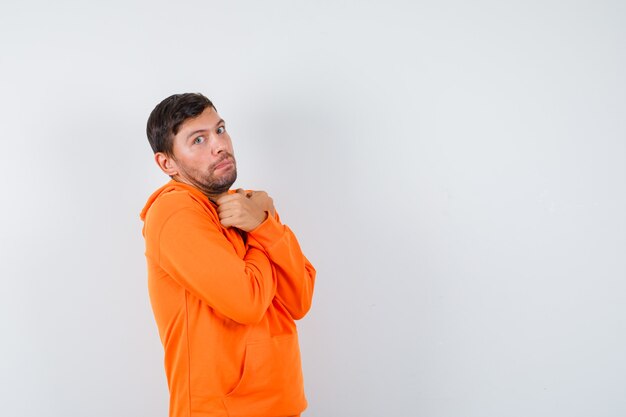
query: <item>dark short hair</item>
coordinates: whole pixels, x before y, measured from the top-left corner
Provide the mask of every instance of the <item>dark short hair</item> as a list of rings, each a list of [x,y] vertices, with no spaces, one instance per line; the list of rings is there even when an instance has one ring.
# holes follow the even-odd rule
[[[215,108],[212,102],[206,97],[199,93],[184,93],[169,96],[158,104],[153,110],[148,118],[146,131],[149,143],[154,153],[161,152],[171,156],[173,155],[173,138],[178,132],[182,123],[191,118],[197,117],[209,106]]]

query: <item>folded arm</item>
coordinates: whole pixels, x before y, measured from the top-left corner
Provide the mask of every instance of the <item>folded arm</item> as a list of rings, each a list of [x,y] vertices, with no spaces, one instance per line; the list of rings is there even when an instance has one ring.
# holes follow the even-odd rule
[[[289,227],[280,223],[277,213],[275,216],[269,215],[261,225],[248,233],[249,244],[262,246],[275,268],[277,277],[276,296],[285,307],[294,319],[302,319],[310,309],[313,294],[316,272],[314,268],[302,252],[296,237]]]
[[[251,324],[259,322],[269,307],[276,292],[276,280],[273,275],[271,263],[260,244],[251,241],[243,260],[235,251],[232,245],[221,232],[220,227],[198,208],[186,207],[175,212],[167,218],[160,231],[159,261],[163,269],[182,286],[220,313],[241,324]]]

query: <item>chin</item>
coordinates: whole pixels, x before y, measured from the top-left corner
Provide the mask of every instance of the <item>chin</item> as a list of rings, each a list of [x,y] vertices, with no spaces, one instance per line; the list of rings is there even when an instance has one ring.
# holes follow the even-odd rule
[[[237,178],[237,171],[233,169],[233,172],[230,172],[226,173],[220,178],[219,183],[222,187],[222,188],[227,186],[229,190],[236,180]]]

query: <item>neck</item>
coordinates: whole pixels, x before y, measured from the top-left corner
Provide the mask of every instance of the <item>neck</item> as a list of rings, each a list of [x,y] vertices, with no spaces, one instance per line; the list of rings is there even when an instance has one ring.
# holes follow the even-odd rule
[[[203,192],[211,202],[217,205],[217,200],[223,196],[227,195],[228,193],[228,191],[221,193],[218,194],[214,193],[207,193],[203,191]]]
[[[223,196],[228,195],[228,190],[221,192],[215,192],[212,190],[207,189],[200,184],[196,184],[190,181],[185,178],[178,176],[173,177],[173,179],[179,182],[184,183],[200,190],[212,203],[217,205],[217,200]]]

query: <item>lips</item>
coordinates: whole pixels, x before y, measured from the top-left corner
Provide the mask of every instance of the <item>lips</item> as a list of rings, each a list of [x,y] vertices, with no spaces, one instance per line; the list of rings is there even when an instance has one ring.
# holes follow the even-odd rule
[[[232,163],[231,159],[227,158],[219,163],[214,167],[214,171],[215,170],[227,167],[227,166],[232,165],[233,161]]]

